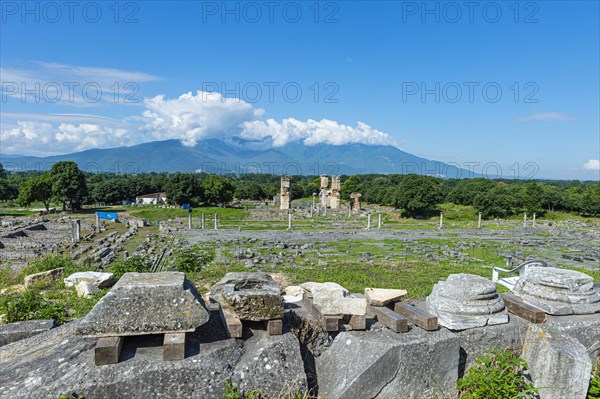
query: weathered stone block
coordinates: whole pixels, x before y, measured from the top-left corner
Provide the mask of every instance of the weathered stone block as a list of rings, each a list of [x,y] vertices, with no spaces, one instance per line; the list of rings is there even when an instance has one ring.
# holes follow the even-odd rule
[[[54,320],[28,320],[30,321],[25,321],[6,324],[0,323],[0,346],[6,345],[41,333],[52,329],[55,325]]]
[[[37,283],[44,281],[48,282],[57,280],[61,278],[64,272],[64,268],[58,268],[47,271],[29,275],[25,277],[24,281],[24,285],[26,289]]]
[[[594,287],[594,282],[593,278],[583,273],[571,270],[548,267],[531,267],[519,279],[513,289],[514,294],[522,298],[524,302],[541,309],[552,315],[587,314],[600,312],[600,291]]]
[[[365,288],[364,293],[367,300],[368,304],[376,306],[383,306],[390,303],[398,301],[407,294],[407,290],[393,289],[369,288]]]
[[[397,334],[388,330],[374,332],[342,332],[337,336],[332,344],[316,361],[319,384],[319,393],[329,399],[359,399],[432,398],[435,392],[453,393],[458,375],[459,351],[458,338],[447,331],[424,333],[414,330],[404,334]]]
[[[107,288],[113,285],[116,281],[115,275],[113,273],[93,272],[90,271],[86,272],[78,272],[71,275],[64,279],[65,286],[70,287],[74,286],[81,282],[86,282],[90,283],[94,285],[100,289]]]
[[[208,320],[209,316],[202,299],[192,284],[185,277],[184,273],[174,272],[165,273],[126,273],[119,281],[96,305],[92,310],[77,326],[77,333],[86,336],[111,336],[152,334],[193,331]]]
[[[366,315],[367,307],[367,302],[365,298],[332,297],[325,297],[320,300],[321,312],[324,315]]]
[[[83,281],[79,283],[78,283],[76,287],[77,296],[87,298],[91,298],[93,294],[99,290],[96,286],[88,282]]]
[[[522,353],[523,359],[527,362],[530,375],[534,384],[539,390],[540,399],[586,399],[592,364],[584,346],[575,339],[567,336],[545,330],[536,326],[531,326],[528,331]]]
[[[508,315],[503,301],[498,294],[494,283],[482,277],[468,274],[454,274],[448,276],[447,281],[441,281],[434,285],[432,292],[426,299],[427,308],[429,312],[438,317],[439,324],[453,330],[459,330],[488,325],[508,323]]]
[[[281,287],[267,273],[261,272],[235,272],[228,274],[211,288],[211,298],[221,303],[222,306],[235,312],[240,319],[245,320],[259,321],[280,318],[283,316],[284,308],[284,302],[281,292]]]

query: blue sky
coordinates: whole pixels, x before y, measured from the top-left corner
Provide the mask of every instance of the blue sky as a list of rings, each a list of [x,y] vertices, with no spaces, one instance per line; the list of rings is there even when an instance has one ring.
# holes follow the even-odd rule
[[[236,136],[265,141],[275,146],[299,139],[308,144],[357,142],[393,144],[412,154],[472,167],[495,176],[499,166],[503,177],[600,179],[600,56],[599,5],[598,1],[475,2],[472,9],[463,2],[362,1],[251,2],[80,2],[72,9],[67,2],[1,2],[1,152],[37,155],[65,153],[96,147],[112,147],[174,137],[191,146],[204,137]],[[221,96],[202,92],[221,91]]]

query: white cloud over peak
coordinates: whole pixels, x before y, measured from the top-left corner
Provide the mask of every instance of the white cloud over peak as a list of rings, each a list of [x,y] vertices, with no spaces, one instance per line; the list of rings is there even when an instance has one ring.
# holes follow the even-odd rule
[[[292,118],[286,118],[281,123],[275,120],[244,122],[241,137],[252,140],[271,140],[274,147],[280,147],[292,142],[301,140],[306,145],[326,144],[339,145],[354,143],[358,143],[374,145],[379,144],[396,145],[395,141],[386,133],[380,131],[362,122],[357,122],[357,127],[348,126],[332,120],[324,119],[317,121],[310,118],[305,122]]]
[[[600,171],[600,160],[594,159],[590,159],[583,165],[584,169],[589,170],[596,171]]]
[[[200,140],[208,138],[220,138],[236,136],[241,132],[240,124],[258,119],[264,114],[264,110],[257,108],[246,102],[238,99],[222,97],[220,93],[212,93],[197,91],[195,95],[190,92],[184,94],[173,100],[166,100],[163,95],[144,100],[144,104],[147,109],[142,113],[146,122],[142,130],[149,134],[154,140],[179,139],[185,146],[193,146]]]

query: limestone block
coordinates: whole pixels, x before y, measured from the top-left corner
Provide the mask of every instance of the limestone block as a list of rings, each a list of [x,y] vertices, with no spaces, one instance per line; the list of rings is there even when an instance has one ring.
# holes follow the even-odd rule
[[[389,303],[398,301],[407,294],[407,290],[393,289],[369,288],[365,288],[364,293],[367,300],[368,304],[375,306],[383,306]]]
[[[47,271],[29,275],[25,277],[24,281],[24,285],[26,289],[37,283],[44,281],[52,281],[57,280],[62,277],[64,272],[64,268],[58,268]]]
[[[574,338],[554,332],[550,332],[536,326],[530,326],[527,333],[521,357],[527,362],[530,375],[534,384],[539,390],[540,399],[586,399],[592,364],[585,347]]]
[[[71,275],[64,279],[65,286],[70,287],[74,286],[81,282],[87,282],[92,284],[100,289],[107,288],[113,285],[116,281],[115,275],[112,273],[94,272],[88,271],[86,272],[78,272]]]
[[[191,332],[209,320],[209,314],[205,307],[204,302],[192,284],[185,277],[184,273],[176,272],[165,273],[126,273],[108,293],[101,299],[87,316],[77,325],[76,334],[87,336],[113,336],[155,334],[175,332]]]
[[[221,303],[221,305],[235,312],[238,318],[242,320],[247,320],[258,321],[279,318],[283,317],[284,307],[284,302],[281,292],[281,287],[267,273],[261,272],[233,272],[228,274],[211,288],[211,298]]]
[[[600,291],[595,287],[593,278],[583,273],[571,270],[548,267],[531,267],[519,278],[512,292],[526,303],[539,308],[552,315],[586,314],[600,312]]]
[[[85,281],[81,281],[81,282],[77,284],[76,289],[77,294],[79,297],[90,298],[92,297],[93,293],[99,291],[99,290],[96,286],[91,283]]]
[[[508,314],[503,301],[497,293],[495,284],[491,281],[479,276],[467,274],[454,274],[448,276],[447,281],[441,281],[434,285],[432,292],[426,299],[427,308],[429,312],[438,317],[439,324],[453,330],[460,330],[488,325],[508,323]]]

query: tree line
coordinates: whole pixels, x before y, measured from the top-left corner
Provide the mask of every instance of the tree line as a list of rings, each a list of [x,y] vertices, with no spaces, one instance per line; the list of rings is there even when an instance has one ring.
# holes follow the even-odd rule
[[[11,200],[24,207],[39,200],[47,209],[52,201],[62,204],[63,209],[76,209],[82,205],[99,203],[114,204],[124,201],[134,201],[136,196],[164,191],[171,205],[180,205],[189,203],[195,206],[206,205],[229,204],[233,199],[248,200],[271,200],[279,192],[280,176],[260,174],[228,175],[216,175],[201,173],[155,173],[139,174],[83,173],[74,162],[65,161],[54,164],[49,172],[6,172],[0,163],[0,200]],[[530,181],[474,178],[470,179],[446,179],[411,174],[407,175],[370,175],[341,176],[341,195],[343,200],[349,200],[352,193],[360,192],[365,202],[393,206],[412,216],[434,212],[438,205],[446,202],[472,206],[486,217],[505,217],[524,212],[542,214],[547,211],[561,211],[576,212],[585,216],[600,216],[600,182],[562,181]],[[320,191],[320,176],[292,176],[291,194],[293,199],[304,198],[310,199]]]

